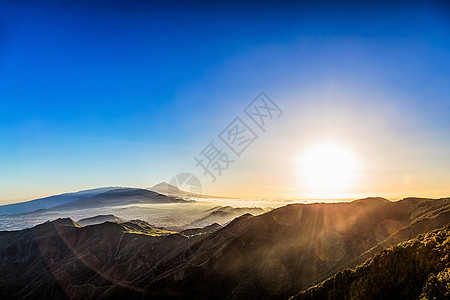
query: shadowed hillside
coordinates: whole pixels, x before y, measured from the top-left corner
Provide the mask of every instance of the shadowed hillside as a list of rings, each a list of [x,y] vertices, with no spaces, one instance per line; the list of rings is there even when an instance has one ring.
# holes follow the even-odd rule
[[[440,229],[431,231],[426,234],[402,243],[383,251],[356,268],[356,270],[347,269],[339,273],[323,282],[300,293],[291,300],[355,299],[450,299],[450,225]]]
[[[256,217],[246,215],[236,219],[227,226],[189,248],[186,252],[169,263],[156,269],[158,275],[148,279],[150,285],[146,290],[177,293],[183,296],[209,298],[217,297],[224,298],[287,298],[308,287],[348,267],[353,267],[363,261],[362,254],[377,246],[386,248],[391,246],[389,238],[397,233],[395,240],[405,241],[429,230],[441,227],[450,221],[450,199],[431,200],[427,199],[406,199],[397,203],[377,198],[370,198],[347,203],[331,204],[289,205]]]
[[[132,221],[119,224],[107,222],[102,224],[83,227],[69,219],[62,219],[37,226],[31,229],[12,232],[0,232],[0,299],[29,299],[43,296],[47,299],[61,299],[67,296],[72,299],[100,298],[135,299],[162,297],[178,298],[225,299],[285,299],[347,268],[351,268],[364,261],[364,257],[376,249],[385,248],[410,239],[421,233],[447,225],[450,219],[450,199],[407,199],[397,202],[391,202],[378,198],[370,198],[347,203],[325,204],[295,204],[286,206],[258,216],[243,215],[222,228],[218,225],[176,233],[139,221]]]
[[[153,227],[144,221],[131,221],[120,224],[108,222],[98,225],[82,227],[70,219],[59,219],[26,230],[10,232],[0,232],[0,256],[2,260],[0,267],[0,299],[65,299],[108,298],[113,295],[118,298],[122,295],[133,298],[141,296],[140,289],[132,282],[137,282],[139,277],[149,271],[154,266],[171,257],[178,255],[201,237],[189,238],[183,235]]]

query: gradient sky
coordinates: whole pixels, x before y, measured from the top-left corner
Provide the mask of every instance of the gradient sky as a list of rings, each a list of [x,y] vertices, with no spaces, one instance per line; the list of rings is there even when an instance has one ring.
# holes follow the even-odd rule
[[[333,142],[351,149],[359,163],[358,175],[351,189],[346,192],[347,197],[380,196],[396,199],[408,196],[441,197],[450,196],[450,6],[443,1],[406,1],[393,4],[332,3],[325,1],[290,2],[278,1],[274,4],[262,1],[213,4],[194,2],[179,4],[175,1],[50,1],[0,1],[0,204],[11,203],[53,194],[103,186],[123,186],[148,187],[182,172],[192,172],[202,180],[204,193],[243,197],[308,198],[308,189],[301,180],[298,162],[307,149],[323,142]],[[267,129],[214,184],[195,165],[193,158],[211,141],[219,141],[217,135],[237,116],[243,116],[243,108],[263,90],[282,108],[284,114],[269,125]]]

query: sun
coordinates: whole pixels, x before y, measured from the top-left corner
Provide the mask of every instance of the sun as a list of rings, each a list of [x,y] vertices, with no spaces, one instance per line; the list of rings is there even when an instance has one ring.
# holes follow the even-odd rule
[[[306,190],[308,195],[315,198],[338,198],[348,194],[353,187],[356,176],[357,165],[356,158],[352,151],[345,147],[337,144],[325,144],[312,147],[306,151],[302,157],[300,169],[302,181],[301,185]]]

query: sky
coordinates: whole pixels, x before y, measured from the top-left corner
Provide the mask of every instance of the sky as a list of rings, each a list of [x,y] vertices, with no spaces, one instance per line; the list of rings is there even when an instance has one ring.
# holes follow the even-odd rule
[[[367,4],[354,1],[334,3],[330,1],[224,2],[219,3],[162,1],[61,1],[1,0],[0,6],[0,204],[19,202],[49,195],[105,186],[150,187],[186,171],[199,178],[204,193],[211,195],[281,199],[321,198],[317,186],[308,182],[309,176],[322,174],[304,174],[304,158],[324,144],[343,149],[352,160],[352,175],[345,165],[338,168],[352,178],[326,197],[349,198],[376,196],[397,199],[409,196],[432,197],[450,196],[450,37],[450,6],[443,1],[405,1]],[[236,117],[252,129],[257,137],[238,157],[219,136]],[[213,180],[195,161],[211,142],[233,161]],[[269,120],[262,131],[244,110],[263,91],[282,112]]]

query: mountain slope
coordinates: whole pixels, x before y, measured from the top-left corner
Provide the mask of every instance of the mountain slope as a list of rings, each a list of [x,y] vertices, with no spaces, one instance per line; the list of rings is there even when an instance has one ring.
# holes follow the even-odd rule
[[[263,209],[258,207],[239,207],[235,208],[230,206],[221,207],[223,206],[217,206],[206,211],[210,213],[208,215],[195,221],[190,223],[188,226],[193,227],[201,227],[206,226],[213,223],[225,224],[242,215],[247,214],[255,215],[259,215],[267,211]]]
[[[67,193],[33,200],[25,202],[11,204],[5,205],[0,206],[0,215],[7,214],[15,214],[31,212],[36,210],[43,209],[48,209],[57,206],[65,204],[78,200],[94,196],[98,194],[110,191],[116,189],[120,189],[117,187],[102,187],[104,188],[99,188],[87,190],[71,193]]]
[[[81,226],[86,226],[100,224],[106,222],[111,222],[122,223],[126,222],[126,220],[111,214],[107,215],[98,215],[93,217],[85,218],[78,220],[77,223]]]
[[[170,291],[189,298],[195,298],[200,294],[204,299],[218,297],[222,299],[271,298],[287,298],[345,268],[354,267],[361,262],[362,254],[376,246],[384,243],[391,236],[403,228],[403,234],[397,238],[405,241],[421,233],[421,229],[431,227],[438,228],[448,224],[450,217],[450,199],[441,199],[437,200],[423,199],[415,200],[407,199],[397,202],[391,202],[380,199],[366,199],[351,203],[302,205],[302,204],[289,205],[259,216],[244,215],[188,249],[184,254],[174,259],[164,266],[160,266],[153,272],[159,275],[147,278],[149,291]],[[423,227],[414,225],[420,221],[431,224]]]
[[[191,187],[191,191],[185,191],[175,186],[165,182],[162,182],[157,184],[152,187],[148,188],[148,190],[156,192],[167,196],[185,198],[219,198],[223,199],[224,198],[229,198],[227,197],[207,195],[202,194],[202,192],[200,188],[195,188],[195,186],[199,185],[194,183],[194,187]]]
[[[171,197],[144,189],[134,188],[121,188],[101,193],[91,197],[82,199],[63,205],[53,207],[52,210],[60,210],[81,209],[102,207],[109,206],[117,206],[134,204],[177,203],[184,203],[187,201],[180,199]]]
[[[450,299],[450,225],[440,229],[434,230],[381,252],[354,270],[348,269],[339,273],[323,282],[304,291],[291,299],[295,300],[352,299]]]
[[[191,238],[155,227],[143,221],[133,221],[120,224],[108,222],[102,224],[82,227],[70,219],[59,219],[52,222],[48,222],[30,229],[10,232],[0,232],[0,299],[84,299],[88,298],[103,299],[114,297],[118,299],[142,298],[142,288],[136,284],[138,277],[148,271],[155,265],[186,250],[192,244],[203,236]]]
[[[184,191],[175,186],[169,184],[165,182],[160,182],[162,183],[157,184],[150,188],[147,189],[158,193],[166,195],[181,196],[185,196],[189,195],[189,192]]]
[[[444,227],[450,220],[450,199],[406,199],[396,203],[374,198],[347,203],[325,204],[295,204],[286,206],[258,216],[244,215],[234,220],[225,227],[215,226],[176,233],[139,221],[132,221],[120,224],[107,222],[102,224],[82,227],[68,218],[39,225],[32,229],[12,232],[0,232],[0,299],[31,299],[35,298],[64,299],[66,294],[72,299],[140,299],[144,298],[247,299],[285,299],[347,268],[352,268],[363,261],[364,255],[377,247],[388,247],[391,242],[398,240],[406,241],[429,229]]]

